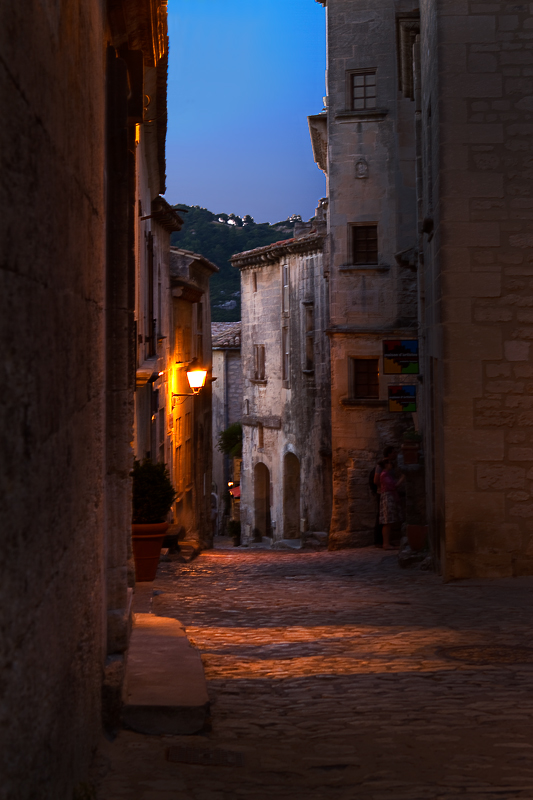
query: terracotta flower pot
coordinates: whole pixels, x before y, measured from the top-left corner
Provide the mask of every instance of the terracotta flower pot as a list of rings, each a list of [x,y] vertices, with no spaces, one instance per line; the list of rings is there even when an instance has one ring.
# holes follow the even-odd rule
[[[408,465],[419,464],[419,456],[420,442],[403,442],[401,448],[403,456],[404,464]]]
[[[428,533],[428,525],[421,525],[407,524],[406,529],[406,533],[409,545],[413,551],[422,550],[425,546]]]
[[[140,582],[147,581],[153,581],[156,575],[160,557],[160,553],[164,537],[169,525],[165,521],[164,523],[142,524],[132,524],[132,542],[136,576],[136,580]]]

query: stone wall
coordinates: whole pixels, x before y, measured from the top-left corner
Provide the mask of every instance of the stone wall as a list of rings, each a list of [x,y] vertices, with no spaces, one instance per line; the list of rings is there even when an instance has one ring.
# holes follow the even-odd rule
[[[375,515],[375,503],[368,486],[368,476],[385,444],[400,445],[402,430],[414,424],[410,414],[389,414],[386,389],[390,383],[413,383],[413,376],[383,376],[382,339],[417,339],[416,224],[415,150],[413,101],[398,92],[396,40],[397,12],[412,11],[412,5],[392,0],[329,0],[327,4],[328,33],[327,118],[328,239],[330,282],[330,335],[332,367],[331,406],[332,425],[333,509],[329,547],[368,545],[372,540]],[[379,394],[372,398],[355,397],[349,379],[351,359],[379,359]],[[352,238],[357,225],[377,224],[378,252],[376,263],[354,264]],[[362,74],[375,73],[376,107],[358,110],[351,107],[351,76],[354,72]]]
[[[234,257],[233,261],[241,270],[243,402],[243,461],[241,479],[241,519],[243,540],[248,543],[258,536],[258,531],[274,539],[297,538],[305,531],[328,531],[331,503],[329,388],[329,348],[325,333],[327,318],[327,290],[323,272],[323,234],[307,229],[300,242],[283,242]],[[257,520],[260,515],[257,499],[264,492],[268,495],[269,521],[263,525]],[[254,349],[257,345],[265,348],[265,376],[257,375]],[[312,355],[306,347],[307,334],[312,338]],[[263,487],[265,468],[268,472],[268,488]],[[284,368],[284,349],[286,342],[289,354]],[[288,274],[288,284],[284,293],[283,282]]]
[[[27,800],[38,796],[72,800],[72,787],[83,779],[101,728],[101,685],[105,651],[104,472],[104,372],[105,228],[104,224],[105,40],[101,4],[82,0],[76,3],[8,2],[0,10],[0,86],[9,119],[0,129],[0,239],[2,243],[0,314],[2,402],[0,406],[2,541],[0,557],[0,751],[1,797]]]
[[[434,183],[425,187],[426,213],[433,215],[435,235],[425,243],[425,320],[428,340],[426,370],[428,381],[427,425],[433,452],[430,487],[434,487],[431,511],[436,545],[445,577],[524,575],[533,572],[533,542],[531,490],[533,471],[531,376],[532,294],[533,201],[532,186],[533,37],[529,4],[494,3],[482,5],[461,0],[425,0],[421,4],[422,37],[423,103],[426,149],[426,174],[431,153]]]

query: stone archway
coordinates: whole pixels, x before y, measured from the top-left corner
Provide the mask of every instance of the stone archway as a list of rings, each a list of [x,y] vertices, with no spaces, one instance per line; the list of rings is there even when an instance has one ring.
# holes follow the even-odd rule
[[[270,474],[269,470],[264,463],[260,462],[254,467],[254,539],[259,541],[261,537],[272,535],[271,530],[270,497]]]
[[[300,463],[298,458],[292,453],[287,453],[284,458],[283,467],[283,538],[288,539],[296,539],[300,538]]]

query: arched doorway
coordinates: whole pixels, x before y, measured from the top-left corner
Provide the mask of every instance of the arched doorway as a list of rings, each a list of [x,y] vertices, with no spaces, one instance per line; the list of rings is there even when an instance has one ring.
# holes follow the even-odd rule
[[[260,462],[254,467],[254,538],[256,541],[265,536],[271,536],[270,494],[270,474],[269,470],[264,463]]]
[[[287,539],[296,539],[300,538],[300,463],[297,457],[292,453],[287,453],[284,458],[283,471],[283,537]]]

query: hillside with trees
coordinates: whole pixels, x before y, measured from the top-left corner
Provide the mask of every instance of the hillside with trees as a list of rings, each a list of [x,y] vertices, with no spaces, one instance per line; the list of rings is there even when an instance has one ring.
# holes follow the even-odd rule
[[[251,216],[247,215],[242,218],[234,214],[219,213],[215,214],[204,208],[178,204],[173,207],[181,213],[184,223],[182,231],[172,234],[171,245],[200,254],[219,267],[220,272],[212,277],[210,283],[212,320],[218,322],[239,321],[241,317],[240,290],[240,272],[229,263],[229,259],[235,254],[263,246],[292,237],[295,223],[302,219],[296,214],[286,220],[272,225],[268,223],[256,223]]]

